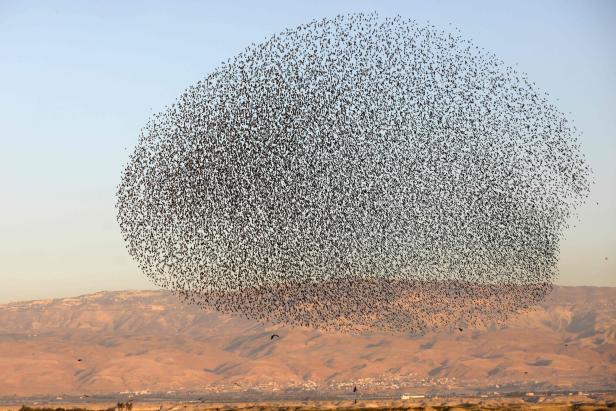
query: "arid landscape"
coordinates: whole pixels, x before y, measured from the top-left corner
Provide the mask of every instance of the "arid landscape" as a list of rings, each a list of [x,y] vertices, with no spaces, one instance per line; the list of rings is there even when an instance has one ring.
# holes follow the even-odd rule
[[[0,207],[0,411],[366,411],[389,410],[440,411],[616,411],[616,84],[616,1],[488,0],[167,1],[0,0],[0,142],[0,174],[4,177]]]
[[[616,386],[616,288],[558,287],[540,307],[513,320],[507,325],[484,330],[458,329],[418,336],[381,334],[361,335],[329,334],[313,330],[260,325],[254,322],[204,311],[181,303],[172,295],[162,291],[103,292],[72,298],[11,303],[0,306],[0,395],[4,400],[22,398],[84,398],[122,395],[142,399],[181,396],[196,399],[229,397],[244,398],[273,397],[297,398],[335,395],[361,399],[379,396],[398,398],[403,394],[434,396],[440,393],[466,393],[498,395],[509,393],[615,390]],[[275,332],[280,338],[270,338]]]

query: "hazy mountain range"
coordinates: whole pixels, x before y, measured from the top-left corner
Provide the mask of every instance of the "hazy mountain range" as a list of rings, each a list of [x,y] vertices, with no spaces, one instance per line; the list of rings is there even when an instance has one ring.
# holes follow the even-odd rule
[[[161,291],[104,292],[72,298],[23,302],[0,305],[0,396],[48,394],[83,394],[131,392],[240,392],[246,390],[281,392],[291,389],[346,392],[356,385],[361,392],[457,389],[475,387],[497,391],[522,387],[577,389],[616,388],[616,288],[576,287],[557,287],[551,296],[533,311],[519,316],[503,327],[493,327],[488,330],[454,330],[420,336],[377,334],[359,336],[318,332],[310,329],[264,326],[252,321],[204,311],[181,303],[171,294]],[[271,339],[273,332],[281,337]]]

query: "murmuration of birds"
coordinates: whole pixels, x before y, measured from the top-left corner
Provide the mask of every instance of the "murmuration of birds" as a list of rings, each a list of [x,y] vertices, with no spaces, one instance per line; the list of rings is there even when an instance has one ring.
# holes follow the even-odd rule
[[[201,307],[269,323],[354,333],[378,331],[415,334],[447,328],[479,327],[502,322],[540,302],[550,292],[558,272],[559,244],[577,207],[586,200],[593,177],[578,144],[580,132],[528,78],[459,34],[401,18],[382,18],[375,14],[349,14],[315,21],[283,31],[229,59],[182,94],[174,104],[149,119],[124,170],[117,192],[118,221],[130,255],[154,283]]]

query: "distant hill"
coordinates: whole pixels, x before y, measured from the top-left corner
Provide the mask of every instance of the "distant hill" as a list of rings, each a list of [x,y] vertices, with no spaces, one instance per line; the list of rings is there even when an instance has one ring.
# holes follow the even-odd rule
[[[0,396],[48,394],[83,394],[131,392],[237,392],[249,389],[275,393],[290,389],[348,392],[355,384],[361,392],[439,390],[477,388],[495,391],[523,388],[565,389],[616,388],[616,288],[574,287],[557,287],[551,296],[535,310],[513,320],[505,327],[482,330],[465,329],[417,336],[377,334],[358,336],[328,333],[308,329],[261,325],[252,321],[204,311],[181,303],[171,294],[161,291],[102,292],[73,298],[33,301],[0,305]],[[270,339],[274,332],[281,338]]]

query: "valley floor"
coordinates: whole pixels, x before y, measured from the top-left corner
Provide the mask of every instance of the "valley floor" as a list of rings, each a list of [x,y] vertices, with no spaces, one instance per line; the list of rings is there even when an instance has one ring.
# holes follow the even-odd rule
[[[500,397],[485,398],[481,397],[456,397],[411,399],[407,400],[381,399],[335,400],[283,401],[219,402],[179,402],[163,401],[133,402],[130,411],[214,411],[231,410],[235,411],[300,410],[312,411],[321,410],[398,410],[448,411],[465,410],[580,410],[616,410],[616,393],[592,393],[580,395],[567,395]],[[127,408],[118,408],[117,403],[109,402],[92,402],[70,403],[31,401],[0,404],[0,411],[127,411]]]

